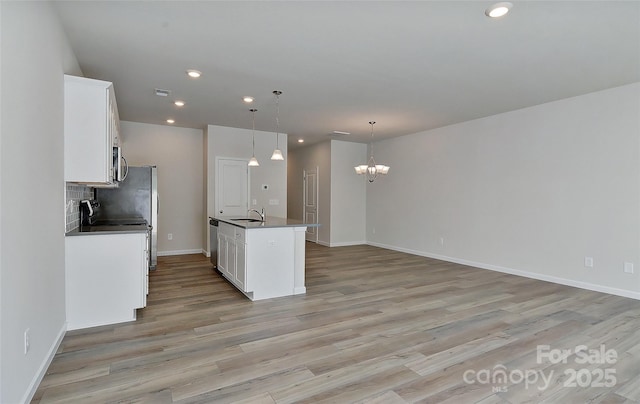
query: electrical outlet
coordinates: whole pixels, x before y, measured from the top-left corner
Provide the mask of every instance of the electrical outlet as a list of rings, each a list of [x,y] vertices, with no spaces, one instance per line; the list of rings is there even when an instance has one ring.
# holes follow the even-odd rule
[[[25,355],[29,352],[30,348],[30,330],[28,327],[24,332],[24,353]]]
[[[629,274],[633,274],[634,272],[634,264],[630,262],[624,262],[624,272]]]
[[[171,240],[173,239],[173,235],[172,233],[168,233],[167,238],[169,239],[167,240]]]
[[[279,205],[279,200],[277,199],[269,199],[269,205]]]
[[[252,205],[255,206],[257,205],[257,199],[252,199]]]
[[[594,265],[594,261],[593,257],[585,257],[584,260],[584,266],[588,268],[592,268]]]

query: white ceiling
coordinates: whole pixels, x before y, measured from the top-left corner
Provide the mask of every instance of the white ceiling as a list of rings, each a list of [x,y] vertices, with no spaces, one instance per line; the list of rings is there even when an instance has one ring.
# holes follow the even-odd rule
[[[333,130],[352,132],[341,140],[365,142],[370,138],[369,120],[375,120],[375,139],[399,136],[625,84],[640,81],[640,1],[516,1],[508,16],[492,20],[483,13],[494,1],[468,1],[152,1],[58,1],[54,3],[85,76],[114,82],[121,120],[160,124],[170,117],[176,120],[175,126],[201,128],[208,124],[251,128],[250,106],[241,101],[246,94],[256,97],[256,130],[275,131],[275,102],[272,90],[281,90],[280,107],[281,132],[289,133],[290,142],[302,137],[309,143],[328,139]],[[189,79],[184,72],[191,68],[204,72],[199,80]],[[164,98],[154,95],[154,88],[171,89],[171,97]],[[180,110],[171,103],[178,98],[188,103]]]

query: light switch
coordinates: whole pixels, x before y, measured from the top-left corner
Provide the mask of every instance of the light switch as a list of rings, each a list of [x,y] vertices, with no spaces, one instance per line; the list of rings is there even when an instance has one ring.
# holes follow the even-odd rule
[[[629,274],[633,274],[634,272],[634,264],[630,262],[625,262],[624,265],[624,272]]]

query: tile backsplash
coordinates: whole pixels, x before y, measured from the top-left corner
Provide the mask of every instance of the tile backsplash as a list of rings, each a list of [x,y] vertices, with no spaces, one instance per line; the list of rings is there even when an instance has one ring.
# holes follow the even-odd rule
[[[94,189],[87,186],[66,183],[66,203],[65,226],[65,231],[68,232],[77,229],[80,225],[80,218],[79,205],[81,200],[89,199],[93,199],[94,195]]]

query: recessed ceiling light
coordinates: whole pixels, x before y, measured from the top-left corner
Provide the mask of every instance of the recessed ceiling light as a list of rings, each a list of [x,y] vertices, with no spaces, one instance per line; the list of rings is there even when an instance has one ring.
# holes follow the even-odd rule
[[[298,139],[298,143],[304,143],[304,139]]]
[[[485,15],[492,18],[497,18],[503,16],[508,13],[513,4],[509,2],[501,2],[495,4],[489,8],[485,10]]]
[[[187,71],[187,75],[192,78],[197,78],[201,77],[202,73],[201,72],[197,70],[190,69],[188,70]]]
[[[503,16],[508,13],[513,4],[509,2],[501,2],[495,4],[489,8],[485,10],[485,15],[486,15],[493,18],[497,18]]]
[[[176,123],[175,122],[175,120],[173,119],[167,119],[166,122],[170,124]]]
[[[242,98],[245,103],[252,103],[254,100],[254,98],[250,96],[246,96]]]
[[[174,103],[176,106],[181,107],[185,105],[185,102],[180,100],[176,100]]]

